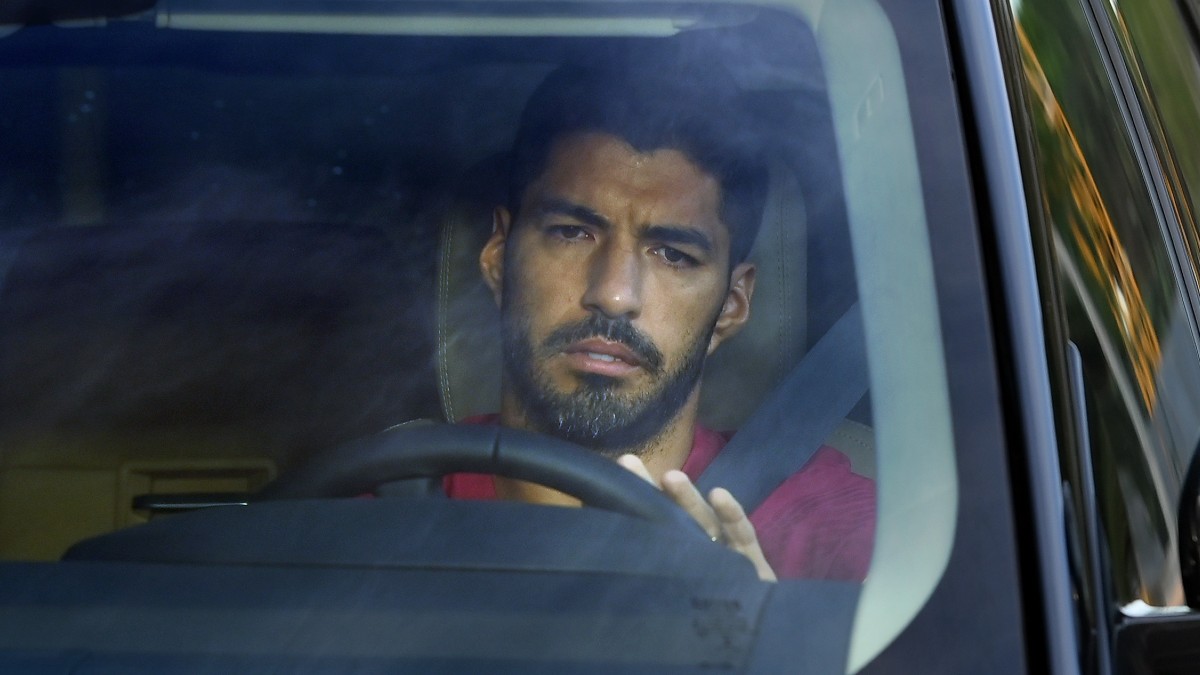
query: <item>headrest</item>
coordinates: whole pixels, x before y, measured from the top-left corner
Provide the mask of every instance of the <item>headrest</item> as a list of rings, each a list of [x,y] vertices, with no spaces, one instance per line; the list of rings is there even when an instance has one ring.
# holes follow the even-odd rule
[[[803,354],[807,341],[807,230],[803,198],[796,176],[780,166],[771,171],[771,183],[762,226],[750,257],[758,267],[750,320],[739,334],[721,346],[706,363],[700,410],[702,422],[715,429],[735,430]],[[479,252],[490,234],[493,207],[506,199],[503,157],[492,157],[471,170],[443,210],[437,289],[437,364],[439,388],[444,415],[450,421],[499,410],[500,368],[499,312],[479,272]]]

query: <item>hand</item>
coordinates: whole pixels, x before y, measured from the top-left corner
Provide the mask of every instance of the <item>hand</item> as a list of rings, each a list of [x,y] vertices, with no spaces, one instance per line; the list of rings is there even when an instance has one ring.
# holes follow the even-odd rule
[[[755,529],[737,500],[724,488],[713,488],[706,501],[684,472],[677,470],[667,471],[663,476],[661,485],[655,481],[639,457],[627,453],[618,458],[618,463],[659,488],[695,519],[715,542],[720,542],[749,559],[753,564],[761,580],[776,581],[777,577],[766,560],[758,541]]]

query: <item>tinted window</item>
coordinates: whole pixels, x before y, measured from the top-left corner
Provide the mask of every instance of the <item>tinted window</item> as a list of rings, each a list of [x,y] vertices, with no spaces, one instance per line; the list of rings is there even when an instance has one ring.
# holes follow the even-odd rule
[[[1179,604],[1182,600],[1175,543],[1176,507],[1184,464],[1200,432],[1195,409],[1200,378],[1190,306],[1173,253],[1172,216],[1162,211],[1155,187],[1156,159],[1141,152],[1131,115],[1114,89],[1114,72],[1100,55],[1084,8],[1073,2],[1021,4],[1018,10],[1024,68],[1035,131],[1042,209],[1050,222],[1059,282],[1065,298],[1068,334],[1082,354],[1088,426],[1103,527],[1118,600],[1123,603],[1139,599],[1154,604]]]

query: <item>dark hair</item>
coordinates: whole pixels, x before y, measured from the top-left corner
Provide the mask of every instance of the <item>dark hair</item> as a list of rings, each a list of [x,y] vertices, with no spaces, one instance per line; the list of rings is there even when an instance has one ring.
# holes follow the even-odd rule
[[[602,68],[563,65],[549,75],[530,97],[523,113],[512,153],[508,203],[515,216],[525,189],[542,174],[553,144],[566,135],[591,131],[616,135],[642,153],[665,148],[678,150],[717,180],[721,188],[721,219],[730,230],[730,264],[735,264],[747,258],[761,222],[767,190],[767,171],[762,161],[757,137],[736,87],[727,75],[682,64],[641,63],[635,66]]]

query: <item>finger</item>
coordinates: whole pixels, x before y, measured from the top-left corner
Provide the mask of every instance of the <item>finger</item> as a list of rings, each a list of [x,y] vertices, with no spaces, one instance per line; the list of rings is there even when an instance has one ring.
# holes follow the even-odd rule
[[[618,464],[637,475],[656,487],[658,486],[641,459],[635,455],[631,454],[623,454],[617,460]]]
[[[718,519],[728,544],[732,547],[736,547],[757,545],[757,536],[752,524],[750,523],[738,501],[725,488],[716,488],[709,493],[709,503]]]
[[[748,558],[754,565],[760,579],[774,581],[776,576],[766,559],[759,543],[754,525],[749,520],[739,502],[724,488],[716,488],[709,493],[709,503],[720,524],[726,545]]]
[[[722,527],[713,509],[694,486],[689,478],[682,471],[670,470],[663,475],[662,488],[667,495],[694,518],[698,522],[708,535],[716,540],[722,536]]]

